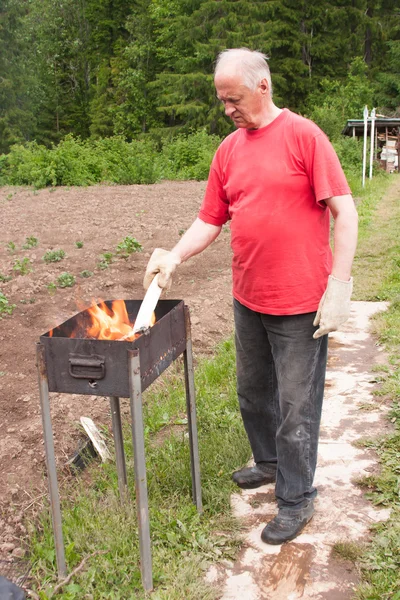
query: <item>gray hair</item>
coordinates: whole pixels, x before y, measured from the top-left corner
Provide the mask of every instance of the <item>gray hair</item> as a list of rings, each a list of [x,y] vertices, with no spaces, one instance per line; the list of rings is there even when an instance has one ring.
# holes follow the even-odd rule
[[[218,55],[214,72],[214,76],[221,72],[229,71],[241,75],[244,85],[250,89],[255,90],[263,78],[267,80],[271,96],[272,98],[272,85],[269,67],[267,62],[268,58],[265,54],[245,48],[239,48],[237,49],[230,49],[223,51]]]

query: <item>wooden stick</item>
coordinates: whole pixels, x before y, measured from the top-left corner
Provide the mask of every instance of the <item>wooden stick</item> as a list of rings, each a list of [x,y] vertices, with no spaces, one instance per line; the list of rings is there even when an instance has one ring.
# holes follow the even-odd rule
[[[84,557],[77,567],[74,568],[68,576],[55,586],[52,591],[52,595],[54,595],[63,587],[68,584],[75,575],[80,571],[81,571],[84,566],[89,559],[97,555],[106,554],[110,551],[108,550],[100,550],[94,552],[88,556]]]

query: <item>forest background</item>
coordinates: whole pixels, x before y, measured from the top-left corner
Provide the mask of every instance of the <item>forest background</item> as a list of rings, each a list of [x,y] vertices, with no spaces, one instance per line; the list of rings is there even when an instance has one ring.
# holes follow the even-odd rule
[[[220,139],[233,129],[215,95],[212,72],[217,53],[225,48],[246,46],[269,55],[276,105],[287,107],[316,121],[331,138],[347,171],[359,161],[359,149],[355,143],[340,137],[347,118],[362,118],[363,105],[376,106],[381,114],[400,117],[400,8],[397,0],[266,0],[257,2],[237,0],[0,0],[0,183],[44,185],[77,185],[106,181],[114,183],[149,183],[164,178],[206,178],[211,157]],[[161,163],[154,155],[162,153]]]

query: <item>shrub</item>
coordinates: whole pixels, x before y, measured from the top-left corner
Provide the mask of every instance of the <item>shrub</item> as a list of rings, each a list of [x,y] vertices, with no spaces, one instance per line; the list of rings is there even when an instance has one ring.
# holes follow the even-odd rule
[[[55,146],[48,148],[35,142],[13,145],[8,155],[0,157],[0,168],[1,182],[16,185],[32,185],[36,188],[41,188],[46,186],[73,185],[81,186],[104,182],[120,184],[147,184],[157,182],[160,178],[179,179],[206,179],[213,154],[220,140],[215,136],[211,136],[203,131],[187,135],[181,135],[160,144],[154,137],[142,137],[128,142],[121,135],[98,140],[92,139],[82,140],[69,134]]]
[[[203,130],[189,135],[181,135],[169,142],[165,142],[162,151],[161,167],[163,177],[169,179],[176,179],[183,180],[188,179],[203,180],[207,179],[212,159],[220,140],[217,136],[209,135]]]

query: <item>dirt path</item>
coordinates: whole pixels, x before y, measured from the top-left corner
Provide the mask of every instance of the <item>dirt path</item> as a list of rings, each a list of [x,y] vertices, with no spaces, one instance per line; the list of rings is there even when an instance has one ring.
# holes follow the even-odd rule
[[[232,501],[235,514],[243,520],[245,531],[245,543],[238,561],[223,570],[213,567],[207,575],[210,580],[216,579],[223,586],[224,592],[221,600],[293,600],[301,599],[328,600],[351,600],[358,577],[352,563],[333,557],[332,546],[339,541],[359,543],[367,538],[370,524],[389,518],[388,510],[378,510],[369,502],[353,481],[376,470],[376,458],[371,451],[353,445],[358,438],[375,436],[387,432],[390,423],[383,417],[387,408],[372,395],[377,384],[372,373],[373,366],[382,362],[385,357],[368,333],[370,317],[377,311],[385,310],[385,303],[353,302],[351,319],[340,330],[330,336],[330,347],[316,482],[319,494],[316,503],[316,514],[300,536],[292,542],[279,546],[268,546],[261,541],[260,534],[267,521],[276,513],[273,486],[269,485],[233,496]]]

